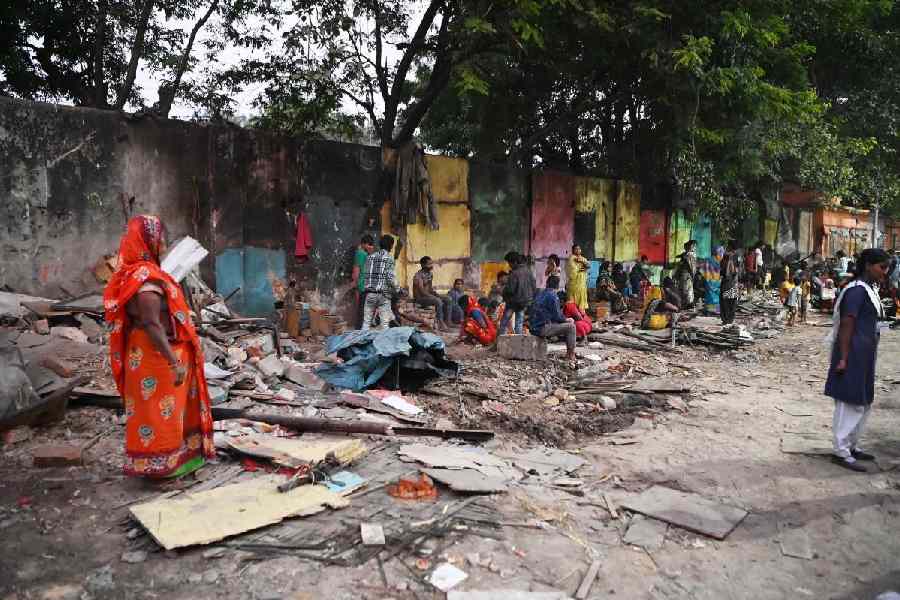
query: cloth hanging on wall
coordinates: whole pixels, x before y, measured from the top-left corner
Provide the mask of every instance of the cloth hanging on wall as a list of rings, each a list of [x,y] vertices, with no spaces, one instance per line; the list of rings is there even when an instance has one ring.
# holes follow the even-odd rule
[[[432,193],[430,179],[425,160],[424,150],[418,143],[411,141],[398,150],[395,180],[391,198],[392,202],[392,224],[397,231],[409,224],[416,224],[421,220],[432,230],[439,229],[437,207]]]
[[[309,259],[309,255],[313,245],[313,240],[309,223],[307,218],[304,213],[300,213],[297,218],[297,228],[296,235],[295,256],[301,261],[305,261]]]

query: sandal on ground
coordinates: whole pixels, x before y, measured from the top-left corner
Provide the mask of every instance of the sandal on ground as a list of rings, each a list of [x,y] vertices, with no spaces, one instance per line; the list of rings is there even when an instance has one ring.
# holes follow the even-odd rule
[[[844,468],[857,472],[868,472],[868,469],[866,467],[855,460],[837,456],[832,456],[832,462]]]

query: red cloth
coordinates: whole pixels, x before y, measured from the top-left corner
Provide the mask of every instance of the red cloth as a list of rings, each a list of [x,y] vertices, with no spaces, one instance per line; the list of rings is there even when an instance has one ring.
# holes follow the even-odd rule
[[[592,322],[589,316],[584,312],[580,310],[574,301],[569,301],[564,305],[563,312],[565,317],[575,319],[576,335],[579,338],[585,337],[592,329]]]
[[[299,213],[297,220],[297,228],[296,237],[295,256],[302,261],[308,260],[310,251],[314,245],[308,220],[304,213]]]

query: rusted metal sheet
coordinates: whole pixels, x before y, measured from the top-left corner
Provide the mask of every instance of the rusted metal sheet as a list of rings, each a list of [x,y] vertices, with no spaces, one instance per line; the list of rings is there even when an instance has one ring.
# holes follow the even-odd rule
[[[283,288],[286,275],[285,251],[264,248],[244,247],[239,249],[228,249],[217,255],[215,264],[217,293],[225,296],[239,287],[239,290],[228,303],[244,316],[269,316],[275,311],[274,302],[279,299],[276,290]]]
[[[639,185],[621,181],[618,184],[618,193],[616,203],[616,216],[614,257],[617,262],[635,261],[638,257],[638,248],[640,217],[640,197],[641,189]]]
[[[458,203],[467,204],[469,200],[468,182],[469,166],[467,161],[463,159],[432,155],[426,155],[426,161],[432,192],[436,201],[440,203]],[[443,228],[441,207],[438,207],[440,221]]]
[[[685,244],[691,239],[691,234],[693,223],[681,209],[675,209],[671,214],[669,219],[668,236],[668,251],[667,262],[671,264],[676,262],[679,255],[683,253]]]
[[[640,213],[639,253],[648,257],[649,262],[662,265],[666,260],[666,216],[664,210],[645,210]]]
[[[472,163],[469,167],[469,194],[471,205],[471,256],[473,260],[481,262],[492,261],[501,261],[508,251],[525,252],[528,236],[529,206],[529,177],[526,171],[514,169],[499,165]]]
[[[596,191],[595,202],[595,226],[594,257],[612,259],[614,250],[615,221],[614,216],[617,186],[614,180],[592,178],[588,180],[592,189]]]

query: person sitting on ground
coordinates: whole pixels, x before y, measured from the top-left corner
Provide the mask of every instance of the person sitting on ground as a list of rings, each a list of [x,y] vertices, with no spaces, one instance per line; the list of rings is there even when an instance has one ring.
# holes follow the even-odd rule
[[[423,256],[420,261],[421,268],[413,278],[413,296],[417,305],[423,308],[434,307],[436,311],[436,327],[438,331],[449,331],[447,320],[449,316],[449,300],[442,299],[433,289],[433,262],[430,256]]]
[[[575,363],[576,327],[573,319],[565,317],[562,313],[558,294],[559,278],[551,275],[546,282],[547,287],[539,292],[535,298],[530,313],[529,326],[532,334],[545,338],[553,338],[559,336],[565,337],[567,350],[567,360],[571,363]]]
[[[616,288],[611,276],[608,270],[609,266],[609,262],[605,262],[601,268],[596,285],[595,295],[598,300],[609,302],[611,311],[615,314],[626,312],[628,308],[623,296]]]
[[[626,298],[631,297],[633,291],[631,288],[629,278],[625,272],[622,264],[617,262],[613,264],[612,278],[617,290]]]
[[[646,307],[641,320],[641,329],[662,329],[669,326],[672,322],[673,316],[679,312],[681,300],[676,290],[676,284],[670,277],[666,277],[663,282],[663,298],[651,300]],[[664,321],[658,322],[654,315],[664,315]]]
[[[462,323],[457,343],[464,342],[480,343],[486,346],[492,345],[496,341],[497,329],[492,320],[488,318],[485,306],[473,297],[464,294],[458,300],[458,306],[464,311],[465,317]],[[487,304],[487,297],[483,301]]]
[[[801,281],[799,277],[794,277],[793,281],[788,293],[785,303],[788,313],[787,326],[794,326],[800,306],[802,293]]]
[[[682,304],[682,300],[679,294],[674,280],[670,277],[664,278],[662,287],[663,295],[662,299],[664,303],[669,305],[671,308],[666,310],[678,311],[681,310]]]
[[[649,259],[646,255],[642,255],[640,261],[633,266],[629,274],[629,283],[632,293],[642,299],[651,285],[647,268]]]
[[[567,301],[564,295],[560,292],[560,300],[563,306],[562,312],[565,317],[573,319],[576,329],[576,337],[583,340],[592,330],[593,325],[591,318],[572,301]]]
[[[515,252],[509,252],[506,259],[512,269],[503,292],[503,297],[505,304],[505,309],[501,319],[499,331],[505,332],[510,321],[515,316],[514,330],[516,334],[522,334],[525,317],[525,311],[534,298],[536,287],[535,278],[527,262],[527,258]]]
[[[454,280],[453,288],[449,291],[448,296],[450,301],[449,306],[449,319],[452,324],[461,324],[464,319],[464,309],[461,308],[459,304],[459,300],[465,293],[463,280],[458,278]]]

